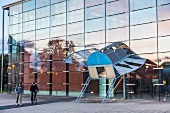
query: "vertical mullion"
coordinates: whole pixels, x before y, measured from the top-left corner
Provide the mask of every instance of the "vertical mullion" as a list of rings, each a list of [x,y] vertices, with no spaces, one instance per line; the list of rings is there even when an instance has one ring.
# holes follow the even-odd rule
[[[66,71],[68,71],[66,72],[66,96],[69,96],[69,84],[68,84],[69,83],[69,64],[68,63],[66,63]],[[67,25],[68,23],[67,23],[67,17],[69,16],[67,14],[68,12],[67,6],[68,4],[67,4],[67,0],[66,0],[66,42],[67,42],[67,38],[69,37],[67,35],[69,34],[67,33],[68,25]],[[67,56],[68,53],[68,49],[66,49],[67,50],[66,55]],[[66,45],[66,47],[69,47]],[[67,43],[66,43],[67,44]]]
[[[156,0],[156,19],[157,29],[156,27],[157,31],[157,55],[158,67],[159,65],[159,54],[158,45],[159,47],[158,42],[158,29],[159,31],[158,26],[158,11],[157,2],[159,1]]]
[[[50,7],[50,12],[49,17],[50,15],[49,20],[49,35],[50,49],[50,76],[49,81],[50,79],[49,84],[50,82],[49,87],[50,87],[49,90],[49,95],[52,95],[52,73],[53,75],[52,70],[52,46],[51,48],[52,44],[51,31],[51,0],[50,1],[49,5],[50,3],[49,9]]]
[[[33,52],[37,52],[36,49],[36,19],[37,21],[36,16],[37,16],[36,13],[37,8],[36,5],[36,0],[35,1],[35,37],[34,41],[35,45],[34,49],[35,51]],[[38,64],[37,59],[35,54],[34,57],[35,61],[36,59],[36,63],[34,60],[34,65],[35,67],[33,68],[37,68],[37,62]],[[38,72],[34,73],[34,80],[36,84],[37,82],[37,73]],[[34,69],[34,71],[35,71],[35,70]],[[37,70],[36,69],[36,71],[37,71]]]

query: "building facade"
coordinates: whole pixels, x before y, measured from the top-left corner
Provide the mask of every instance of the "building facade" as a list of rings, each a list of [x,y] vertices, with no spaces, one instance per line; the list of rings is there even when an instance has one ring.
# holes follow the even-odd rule
[[[170,0],[25,0],[9,5],[3,7],[9,11],[9,40],[8,38],[9,53],[8,82],[9,80],[8,90],[9,94],[14,92],[14,88],[18,82],[24,82],[24,92],[25,94],[29,93],[29,88],[32,82],[36,82],[40,90],[39,94],[45,95],[64,96],[77,96],[79,93],[88,76],[88,71],[82,64],[77,61],[73,61],[75,65],[71,64],[65,64],[64,61],[66,57],[74,52],[79,50],[96,48],[100,49],[114,42],[122,42],[136,52],[139,56],[147,59],[158,67],[162,67],[164,70],[156,70],[152,68],[152,65],[146,65],[145,68],[149,71],[141,71],[141,74],[135,72],[125,75],[123,80],[120,78],[114,91],[112,96],[119,98],[123,98],[123,91],[128,99],[130,94],[133,98],[150,98],[157,95],[160,90],[162,95],[164,91],[169,92],[169,74],[170,48],[169,44],[170,40],[170,11]],[[84,95],[86,96],[95,96],[100,97],[104,96],[108,88],[109,80],[92,80]],[[163,84],[165,80],[164,84],[165,88],[158,86],[152,84],[159,83]],[[124,82],[130,84],[135,84],[134,86],[128,85],[123,86]],[[130,92],[133,92],[132,96]]]

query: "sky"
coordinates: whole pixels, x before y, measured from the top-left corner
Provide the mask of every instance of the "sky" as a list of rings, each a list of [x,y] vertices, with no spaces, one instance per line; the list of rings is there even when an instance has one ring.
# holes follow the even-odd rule
[[[3,14],[1,13],[3,13],[2,6],[15,2],[20,0],[0,0],[0,55],[2,51],[2,20],[3,16],[2,18]],[[5,39],[4,42],[4,53],[7,54],[8,52],[7,42],[8,36],[8,26],[9,20],[7,15],[7,11],[6,10],[5,20],[5,24],[4,28],[5,26],[4,32],[5,30],[4,39]]]

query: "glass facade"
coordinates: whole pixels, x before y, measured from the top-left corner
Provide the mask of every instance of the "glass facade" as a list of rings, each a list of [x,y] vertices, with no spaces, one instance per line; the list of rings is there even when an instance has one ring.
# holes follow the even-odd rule
[[[170,50],[169,43],[170,39],[169,35],[170,21],[170,12],[169,14],[170,4],[169,0],[31,0],[17,5],[11,6],[9,9],[9,42],[8,40],[9,48],[9,81],[9,92],[14,92],[14,85],[20,81],[24,83],[24,92],[25,94],[29,93],[29,87],[32,82],[36,82],[40,89],[40,94],[45,95],[68,96],[78,96],[79,93],[88,76],[88,72],[83,72],[82,69],[83,65],[76,61],[72,61],[77,65],[69,64],[65,64],[64,60],[67,56],[76,51],[85,49],[96,48],[100,49],[113,42],[121,41],[131,48],[137,54],[141,57],[148,59],[148,62],[152,62],[160,67],[167,68],[168,70],[170,63]],[[170,92],[168,79],[169,72],[165,73],[161,71],[161,78],[158,74],[158,70],[149,69],[153,66],[151,65],[146,65],[148,72],[139,72],[143,70],[125,75],[124,82],[131,84],[132,82],[136,86],[125,86],[127,99],[130,91],[133,90],[134,94],[133,98],[150,98],[154,91],[156,96],[158,90],[157,86],[153,92],[153,83],[162,83],[162,81],[166,80],[166,91]],[[92,80],[85,93],[85,96],[104,96],[108,88],[109,80]],[[116,87],[112,96],[122,98],[123,96],[123,81],[121,78]]]

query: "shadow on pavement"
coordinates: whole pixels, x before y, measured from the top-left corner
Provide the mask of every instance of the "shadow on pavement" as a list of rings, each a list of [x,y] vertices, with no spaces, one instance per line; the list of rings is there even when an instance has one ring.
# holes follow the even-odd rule
[[[38,105],[46,104],[58,102],[68,102],[75,101],[76,98],[74,97],[68,97],[64,98],[59,98],[51,100],[38,101],[37,104]],[[23,105],[21,106],[19,105],[15,106],[17,105],[12,105],[0,106],[0,110],[12,109],[15,108],[26,107],[30,106],[34,106],[36,105],[32,105],[31,102],[29,103],[23,103]]]

